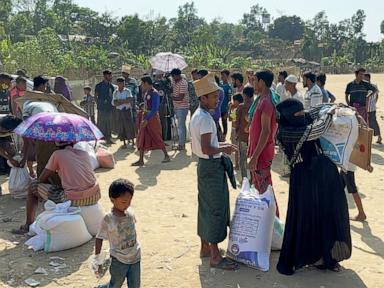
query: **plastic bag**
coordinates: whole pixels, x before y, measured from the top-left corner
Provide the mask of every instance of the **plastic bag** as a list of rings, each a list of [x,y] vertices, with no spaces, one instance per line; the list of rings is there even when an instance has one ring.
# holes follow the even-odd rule
[[[106,148],[101,146],[99,147],[98,148],[96,154],[100,167],[105,168],[111,169],[114,168],[115,164],[115,160],[112,152],[111,152]]]
[[[228,257],[234,260],[245,264],[250,267],[265,271],[269,271],[269,259],[271,251],[272,235],[276,209],[276,205],[272,188],[270,185],[266,192],[260,195],[256,189],[250,187],[248,179],[244,177],[243,182],[242,189],[237,198],[235,209],[230,226],[230,230],[227,253]]]
[[[321,136],[320,141],[321,146],[325,155],[329,157],[334,163],[344,169],[348,169],[349,161],[354,146],[358,138],[358,122],[355,113],[352,109],[348,108],[339,108],[334,116],[333,114],[333,120],[331,125],[325,133]],[[320,112],[326,113],[326,110]]]
[[[8,165],[13,168],[11,168],[9,180],[9,191],[11,195],[14,199],[22,199],[27,197],[29,185],[31,180],[27,167],[20,168],[18,167],[13,167],[9,161],[8,160]],[[14,157],[15,161],[20,161],[20,158]]]
[[[74,145],[74,148],[80,150],[87,152],[90,158],[90,162],[93,169],[94,170],[95,170],[100,167],[95,151],[95,145],[96,145],[95,141],[86,142],[82,141],[84,142],[79,142]]]
[[[90,260],[90,267],[91,269],[98,279],[102,278],[106,273],[108,270],[111,263],[111,260],[108,256],[107,258],[107,254],[103,252],[97,255],[93,255]]]
[[[273,228],[272,242],[271,249],[275,251],[281,250],[283,241],[284,233],[284,225],[279,218],[275,216],[275,218]]]

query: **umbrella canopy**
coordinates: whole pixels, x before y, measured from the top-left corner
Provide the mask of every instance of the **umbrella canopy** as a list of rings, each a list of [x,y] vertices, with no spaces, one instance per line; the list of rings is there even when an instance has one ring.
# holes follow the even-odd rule
[[[18,104],[21,108],[26,101],[43,102],[49,102],[56,106],[58,111],[61,112],[76,114],[87,118],[89,117],[87,113],[82,109],[68,100],[63,95],[59,94],[54,94],[46,93],[35,91],[26,91],[24,96],[20,97],[15,100],[17,104]]]
[[[62,141],[75,143],[83,141],[90,141],[102,139],[103,135],[101,132],[92,122],[85,118],[74,114],[50,112],[42,112],[30,117],[19,125],[14,131],[17,134],[23,137],[50,142],[58,141],[58,142]]]
[[[170,72],[173,69],[177,68],[181,70],[185,69],[188,66],[185,60],[182,56],[178,54],[174,54],[170,52],[162,52],[164,53],[159,53],[152,57],[149,61],[153,69],[155,69],[166,72]]]

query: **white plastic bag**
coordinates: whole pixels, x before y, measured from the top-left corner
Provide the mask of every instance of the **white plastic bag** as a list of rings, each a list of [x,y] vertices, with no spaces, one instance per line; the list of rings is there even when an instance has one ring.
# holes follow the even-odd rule
[[[96,236],[100,227],[100,225],[104,217],[105,213],[103,208],[100,203],[90,206],[82,206],[80,207],[81,211],[81,216],[82,216],[89,233],[93,236]]]
[[[27,167],[20,168],[18,167],[13,167],[11,163],[7,161],[9,166],[12,167],[10,172],[9,183],[9,191],[11,195],[14,199],[22,199],[27,197],[29,185],[31,180]],[[21,159],[22,158],[17,155],[13,158],[17,161],[20,161]]]
[[[92,238],[87,229],[83,219],[80,214],[80,208],[70,207],[72,201],[67,201],[63,203],[57,204],[49,200],[44,204],[45,210],[36,219],[36,220],[30,227],[30,234],[37,234],[25,243],[27,245],[36,251],[44,248],[44,252],[51,252],[69,249],[82,245],[92,239]]]
[[[94,170],[95,170],[100,167],[99,163],[96,156],[95,147],[95,141],[86,142],[82,141],[84,142],[79,142],[74,145],[74,148],[80,150],[87,152],[90,158],[90,162],[93,169]]]
[[[324,133],[320,139],[320,143],[325,155],[329,157],[334,163],[344,169],[346,170],[348,165],[350,156],[353,150],[353,148],[358,138],[358,122],[355,113],[352,109],[348,108],[339,108],[333,117],[332,123],[328,130]]]
[[[271,185],[261,196],[256,189],[250,187],[248,179],[244,178],[242,189],[237,198],[235,210],[232,218],[227,252],[227,256],[232,259],[262,271],[269,271],[269,259],[271,251],[272,235],[276,209],[276,205]]]
[[[283,241],[284,233],[284,225],[279,218],[275,216],[275,218],[273,228],[272,242],[271,249],[275,251],[281,250]]]

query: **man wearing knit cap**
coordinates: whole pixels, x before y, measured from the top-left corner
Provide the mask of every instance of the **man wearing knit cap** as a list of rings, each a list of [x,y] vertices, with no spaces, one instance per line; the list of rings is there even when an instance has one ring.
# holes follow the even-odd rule
[[[230,219],[229,206],[229,192],[227,182],[227,178],[222,158],[222,153],[231,154],[237,151],[237,147],[230,144],[218,142],[216,125],[210,113],[219,104],[219,88],[215,81],[213,74],[209,74],[193,83],[200,102],[199,108],[195,112],[191,120],[190,127],[193,153],[199,158],[197,171],[198,179],[198,234],[201,239],[201,246],[200,257],[210,257],[210,266],[216,268],[227,270],[234,270],[238,268],[236,264],[221,256],[218,246],[218,244],[225,240]]]

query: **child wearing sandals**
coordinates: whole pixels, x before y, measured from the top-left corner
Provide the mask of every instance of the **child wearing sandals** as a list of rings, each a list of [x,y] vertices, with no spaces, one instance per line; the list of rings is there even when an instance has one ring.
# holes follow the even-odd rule
[[[104,288],[110,287],[116,288],[121,287],[127,278],[127,284],[129,288],[140,288],[140,273],[141,248],[137,238],[135,226],[136,219],[130,206],[134,192],[134,185],[126,179],[119,179],[112,182],[109,188],[109,196],[113,206],[112,211],[105,216],[101,224],[99,232],[96,237],[95,250],[95,262],[99,261],[103,240],[108,240],[110,245],[110,252],[111,260],[110,272],[111,278],[109,283],[97,287]]]

